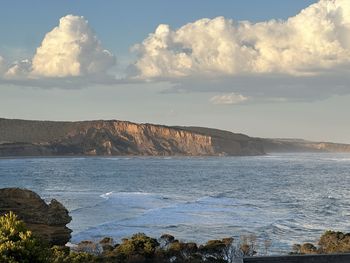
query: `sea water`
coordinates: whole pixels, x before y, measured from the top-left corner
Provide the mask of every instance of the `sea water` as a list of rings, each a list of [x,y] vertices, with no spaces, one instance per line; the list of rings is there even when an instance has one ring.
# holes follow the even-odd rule
[[[157,237],[164,233],[169,233],[182,240],[203,243],[210,239],[255,234],[261,245],[266,238],[272,241],[271,253],[288,253],[294,243],[315,242],[324,231],[329,229],[350,232],[350,154],[310,153],[295,153],[291,154],[272,154],[254,157],[98,157],[58,158],[18,158],[0,159],[0,187],[19,187],[31,189],[48,201],[54,197],[67,207],[73,219],[69,226],[73,230],[72,242],[76,243],[83,240],[98,240],[107,235],[118,240],[138,232],[143,232],[150,236]]]

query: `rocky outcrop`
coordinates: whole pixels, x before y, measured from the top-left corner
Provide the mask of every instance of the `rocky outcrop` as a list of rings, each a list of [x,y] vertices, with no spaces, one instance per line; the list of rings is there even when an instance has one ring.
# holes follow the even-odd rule
[[[260,155],[265,153],[259,142],[254,139],[244,135],[234,136],[236,134],[230,133],[230,136],[218,136],[196,130],[190,130],[183,127],[171,127],[159,125],[147,124],[138,124],[125,121],[117,121],[115,120],[107,121],[64,122],[32,121],[0,119],[0,156],[19,156],[82,155],[140,155],[163,156],[175,155],[198,156],[233,155]]]
[[[29,190],[16,188],[4,188],[0,190],[0,215],[7,213],[10,211],[14,212],[19,218],[24,221],[29,230],[30,230],[36,235],[47,241],[53,245],[64,245],[71,239],[71,230],[65,226],[72,220],[67,210],[61,203],[54,199],[48,205],[35,193]]]

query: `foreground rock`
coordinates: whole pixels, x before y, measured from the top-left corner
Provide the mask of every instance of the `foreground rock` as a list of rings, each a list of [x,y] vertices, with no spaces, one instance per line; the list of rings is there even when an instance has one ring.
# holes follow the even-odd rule
[[[71,221],[71,219],[66,208],[60,203],[57,200],[53,199],[50,204],[46,204],[37,194],[29,190],[16,188],[4,188],[0,190],[0,216],[11,211],[15,213],[19,218],[25,222],[27,227],[36,235],[47,241],[52,245],[65,245],[70,240],[72,231],[65,226]]]

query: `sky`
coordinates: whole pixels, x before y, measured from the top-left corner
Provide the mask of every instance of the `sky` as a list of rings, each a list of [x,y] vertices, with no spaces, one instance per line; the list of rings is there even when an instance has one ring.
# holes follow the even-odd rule
[[[247,134],[251,136],[275,138],[301,138],[318,141],[328,141],[350,143],[350,123],[347,116],[350,111],[350,2],[346,0],[264,0],[212,1],[208,0],[174,1],[155,0],[143,1],[111,1],[81,0],[25,1],[14,0],[0,2],[0,117],[42,120],[79,120],[114,119],[157,124],[211,127]]]

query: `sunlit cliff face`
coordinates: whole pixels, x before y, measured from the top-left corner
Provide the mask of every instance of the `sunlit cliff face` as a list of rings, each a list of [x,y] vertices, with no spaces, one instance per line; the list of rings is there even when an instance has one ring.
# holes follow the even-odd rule
[[[164,147],[164,150],[170,153],[176,148],[184,153],[191,155],[213,155],[214,153],[211,137],[190,132],[165,127],[146,124],[136,124],[125,122],[114,122],[114,131],[115,135],[121,136],[136,143],[137,147],[148,151],[150,149],[156,152],[159,146]]]

